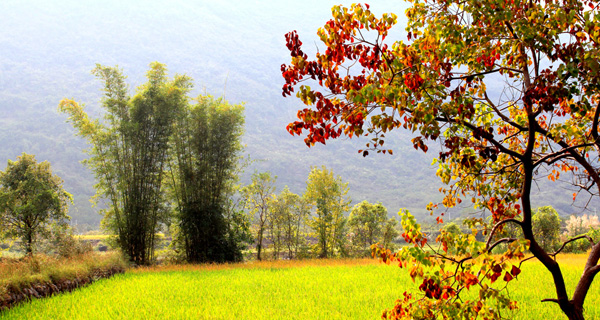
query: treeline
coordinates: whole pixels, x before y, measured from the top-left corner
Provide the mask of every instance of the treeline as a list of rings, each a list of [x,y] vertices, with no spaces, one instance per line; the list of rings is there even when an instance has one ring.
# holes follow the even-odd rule
[[[307,179],[305,192],[301,195],[294,194],[286,187],[280,193],[275,192],[276,178],[269,173],[255,173],[250,184],[241,187],[237,178],[248,162],[241,157],[244,120],[244,107],[205,95],[191,98],[192,80],[183,74],[168,78],[165,64],[151,63],[145,84],[140,85],[132,96],[120,68],[97,65],[93,72],[104,84],[103,113],[100,118],[92,118],[82,105],[71,99],[62,99],[58,109],[68,115],[68,121],[89,144],[89,158],[84,162],[95,175],[96,203],[102,202],[102,228],[115,237],[111,240],[134,264],[147,265],[156,261],[156,249],[159,245],[158,233],[165,232],[172,238],[169,249],[175,260],[195,263],[239,261],[255,247],[257,259],[366,256],[370,253],[370,246],[378,242],[389,248],[398,235],[396,219],[387,219],[387,209],[382,205],[363,201],[351,209],[347,183],[326,168],[313,167]],[[66,234],[69,240],[64,247],[76,247],[68,223],[67,206],[73,197],[62,189],[62,179],[51,174],[48,161],[37,164],[34,157],[24,154],[15,162],[10,162],[6,173],[0,173],[0,221],[4,237],[20,238],[28,254],[34,253],[36,238],[59,238],[56,234]],[[81,250],[90,251],[89,245]]]
[[[313,167],[308,177],[304,194],[300,195],[292,193],[286,186],[279,194],[275,192],[276,179],[269,172],[255,173],[252,177],[252,183],[241,189],[243,206],[253,218],[252,232],[256,248],[256,256],[257,260],[285,258],[289,259],[315,257],[323,258],[338,257],[363,256],[370,255],[372,244],[379,243],[390,249],[394,246],[393,241],[399,234],[396,228],[397,219],[387,219],[387,209],[379,203],[374,204],[364,201],[354,206],[347,218],[346,214],[352,200],[347,196],[348,184],[325,167],[319,168]]]

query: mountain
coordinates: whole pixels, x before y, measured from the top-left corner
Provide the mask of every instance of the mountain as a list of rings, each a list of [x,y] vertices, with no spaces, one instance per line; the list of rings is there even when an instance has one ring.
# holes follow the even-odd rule
[[[299,1],[182,1],[129,1],[115,0],[93,1],[69,0],[5,0],[0,3],[0,138],[0,164],[15,158],[23,152],[36,154],[38,161],[49,160],[55,172],[65,180],[65,186],[75,197],[75,204],[70,213],[75,223],[97,226],[101,218],[87,200],[94,192],[92,174],[79,163],[85,156],[86,143],[74,135],[74,130],[65,122],[66,116],[56,111],[61,98],[72,98],[86,105],[92,115],[100,115],[101,83],[90,74],[96,63],[123,68],[132,88],[143,82],[149,63],[155,61],[165,63],[172,74],[184,73],[196,80],[194,94],[205,93],[224,97],[232,103],[244,103],[246,107],[246,152],[255,162],[245,172],[243,180],[247,182],[252,171],[270,171],[278,177],[278,191],[288,184],[292,192],[302,193],[311,167],[325,165],[350,184],[350,195],[355,203],[365,200],[384,203],[391,215],[404,207],[419,215],[425,214],[424,205],[441,198],[437,191],[441,185],[430,163],[435,152],[424,154],[413,149],[408,133],[396,132],[387,136],[394,155],[375,154],[364,158],[357,152],[369,139],[344,139],[328,142],[327,146],[306,147],[301,137],[293,137],[285,131],[286,124],[296,119],[295,114],[302,106],[297,98],[282,98],[280,65],[290,61],[283,34],[296,29],[301,39],[314,54],[319,46],[316,31],[330,18],[331,8],[336,2],[311,0]],[[375,13],[394,12],[400,16],[398,29],[389,38],[402,38],[403,13],[407,4],[382,0],[369,2]],[[550,203],[570,214],[569,200],[548,202],[548,199],[565,199],[565,190],[541,196],[540,205]]]

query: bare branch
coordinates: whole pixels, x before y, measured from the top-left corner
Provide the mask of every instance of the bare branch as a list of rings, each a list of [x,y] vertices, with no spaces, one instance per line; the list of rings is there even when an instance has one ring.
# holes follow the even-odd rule
[[[498,245],[505,242],[513,242],[517,240],[516,238],[502,238],[494,243],[485,251],[490,252]]]
[[[489,248],[491,242],[495,233],[500,226],[504,224],[509,222],[513,222],[519,225],[519,226],[523,226],[522,225],[521,221],[514,219],[507,219],[500,221],[495,224],[491,231],[487,242],[486,243],[486,248]],[[490,249],[486,249],[488,252],[492,250]],[[497,243],[493,244],[496,245],[496,244]]]
[[[582,239],[587,239],[593,244],[591,245],[595,245],[594,241],[587,235],[581,235],[576,237],[575,237],[568,240],[564,242],[560,248],[556,251],[554,253],[550,254],[549,255],[554,257],[563,250],[566,245],[567,244],[574,241]]]
[[[559,302],[559,300],[557,299],[544,299],[540,301],[543,302],[553,302],[558,304]]]

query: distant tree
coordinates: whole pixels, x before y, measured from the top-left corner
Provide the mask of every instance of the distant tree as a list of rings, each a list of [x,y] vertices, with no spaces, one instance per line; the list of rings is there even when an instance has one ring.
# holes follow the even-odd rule
[[[592,228],[599,228],[600,224],[599,220],[597,216],[592,216],[586,214],[579,216],[571,215],[566,221],[566,231],[569,237],[575,237],[586,233]]]
[[[444,226],[444,231],[455,234],[460,234],[461,232],[460,228],[456,223],[452,222],[451,222]]]
[[[313,167],[309,175],[307,182],[307,187],[304,196],[316,209],[316,211],[312,218],[308,221],[308,225],[313,229],[318,241],[317,248],[319,258],[326,258],[334,256],[337,252],[341,255],[345,255],[346,234],[347,220],[344,215],[348,208],[351,201],[347,196],[348,190],[348,183],[343,183],[341,177],[334,175],[333,171],[326,169],[324,166],[320,169]]]
[[[255,222],[255,232],[257,255],[257,260],[262,260],[262,251],[265,231],[270,218],[271,203],[275,189],[275,185],[276,177],[273,177],[270,172],[265,172],[261,173],[254,173],[252,176],[252,180],[251,184],[246,186],[240,190],[245,202],[245,208],[249,211]]]
[[[533,230],[534,235],[538,240],[542,249],[549,251],[558,249],[558,246],[560,238],[560,226],[561,224],[559,215],[553,207],[549,206],[544,206],[539,208],[532,218]]]
[[[271,212],[272,219],[276,221],[274,224],[278,229],[275,234],[279,235],[279,239],[273,239],[274,247],[282,247],[287,249],[288,258],[296,258],[299,247],[303,243],[302,232],[303,222],[306,216],[310,215],[310,207],[306,200],[300,196],[293,193],[285,186],[282,192],[273,198]],[[278,253],[279,249],[274,250]],[[276,241],[280,243],[275,245]]]
[[[234,174],[235,180],[230,183],[231,187],[228,188],[225,196],[226,201],[224,209],[224,216],[229,225],[227,236],[229,243],[234,244],[238,248],[234,251],[241,253],[249,247],[253,240],[251,229],[252,219],[246,211],[244,207],[244,200],[241,194],[241,186],[239,183],[239,175],[250,162],[248,159],[239,163]]]
[[[53,225],[66,227],[69,216],[67,215],[68,205],[72,200],[72,196],[63,189],[63,180],[52,173],[49,161],[38,163],[33,155],[24,153],[14,161],[9,160],[5,171],[0,173],[0,224],[6,229],[2,230],[9,236],[20,238],[25,247],[26,253],[30,255],[34,252],[36,240],[41,237],[45,237],[51,234]]]
[[[232,105],[221,99],[215,99],[210,96],[198,96],[196,105],[191,106],[187,105],[176,118],[171,139],[169,175],[168,182],[175,207],[176,221],[179,225],[178,243],[182,244],[186,260],[190,262],[214,262],[237,261],[242,259],[242,246],[247,236],[242,230],[248,226],[244,222],[245,217],[236,211],[227,212],[230,200],[228,196],[237,178],[236,169],[242,148],[240,140],[243,133],[244,109],[242,105]]]
[[[391,249],[389,250],[394,250],[395,246],[393,242],[400,234],[401,233],[397,230],[397,226],[398,222],[395,218],[389,218],[385,223],[383,229],[382,241],[381,242],[384,248]]]
[[[591,246],[591,242],[587,239],[591,236],[592,239],[600,239],[596,237],[600,235],[597,231],[600,226],[600,223],[598,217],[585,214],[580,216],[571,215],[565,222],[566,224],[566,231],[563,236],[563,240],[577,238],[579,239],[568,244],[565,248],[566,251],[577,252],[586,252]]]
[[[387,209],[380,203],[374,204],[364,201],[353,207],[350,213],[348,221],[349,230],[353,234],[352,241],[354,246],[359,250],[370,253],[370,246],[379,241],[383,234],[384,229],[387,217]]]
[[[284,235],[284,228],[285,220],[289,217],[290,209],[284,198],[279,198],[277,194],[273,194],[270,200],[269,207],[269,212],[267,221],[266,232],[268,235],[268,239],[271,243],[272,257],[275,260],[279,259],[281,250],[282,250],[285,242]]]
[[[292,194],[294,204],[292,210],[291,218],[288,222],[286,229],[286,234],[290,240],[288,250],[290,253],[293,248],[293,257],[298,257],[298,252],[301,247],[305,245],[306,239],[305,240],[306,232],[306,220],[310,216],[311,210],[311,206],[309,200],[303,195],[303,196]],[[291,225],[294,221],[296,225]]]
[[[111,206],[104,213],[103,225],[116,235],[118,244],[131,261],[140,264],[149,264],[153,258],[156,235],[162,222],[167,219],[167,211],[164,206],[165,200],[163,196],[162,183],[167,161],[168,144],[175,120],[187,103],[187,94],[191,87],[191,80],[185,76],[175,76],[173,80],[168,80],[166,66],[156,62],[151,64],[147,76],[148,82],[137,89],[137,93],[133,97],[129,96],[125,78],[118,68],[97,65],[93,72],[96,76],[104,81],[104,97],[102,104],[105,112],[102,120],[90,118],[82,106],[72,100],[64,99],[60,102],[59,110],[69,115],[68,120],[91,145],[89,150],[90,158],[83,162],[94,172],[97,182],[95,199],[104,198],[109,200]]]

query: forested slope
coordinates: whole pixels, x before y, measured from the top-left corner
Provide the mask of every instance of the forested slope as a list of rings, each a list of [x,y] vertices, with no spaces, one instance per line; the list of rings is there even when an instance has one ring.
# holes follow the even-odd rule
[[[7,159],[14,159],[23,152],[36,154],[38,161],[49,160],[55,172],[65,180],[67,190],[75,195],[75,205],[70,214],[76,222],[97,225],[101,218],[87,200],[93,193],[93,179],[89,171],[78,162],[84,158],[85,144],[65,121],[67,116],[57,113],[57,105],[61,98],[72,98],[86,104],[96,116],[99,112],[100,84],[89,72],[97,64],[122,67],[132,86],[142,82],[149,63],[155,61],[166,63],[171,73],[186,73],[195,80],[196,93],[205,92],[217,96],[224,95],[232,103],[246,103],[246,152],[255,161],[243,177],[245,183],[254,170],[271,172],[278,177],[278,191],[287,184],[293,192],[302,193],[311,166],[325,165],[350,183],[350,195],[355,204],[365,199],[372,202],[381,201],[392,214],[403,206],[418,214],[424,214],[425,204],[441,199],[437,192],[440,184],[430,164],[436,150],[423,154],[413,149],[407,132],[396,138],[388,137],[388,143],[393,143],[394,155],[371,155],[365,158],[356,152],[366,144],[367,139],[342,140],[308,149],[300,137],[292,137],[285,131],[285,125],[294,120],[296,112],[302,106],[297,99],[281,97],[281,63],[289,63],[289,53],[285,47],[284,33],[297,29],[303,42],[318,45],[316,30],[329,19],[331,5],[339,3],[310,0],[298,2],[278,1],[150,1],[138,2],[114,0],[98,1],[77,1],[8,0],[0,2],[0,129],[0,168],[4,167]],[[554,204],[562,214],[571,213],[568,191],[559,190],[538,200],[540,205]],[[403,5],[395,1],[369,1],[373,9],[380,13],[392,11],[402,16]],[[402,18],[394,38],[402,37]]]

